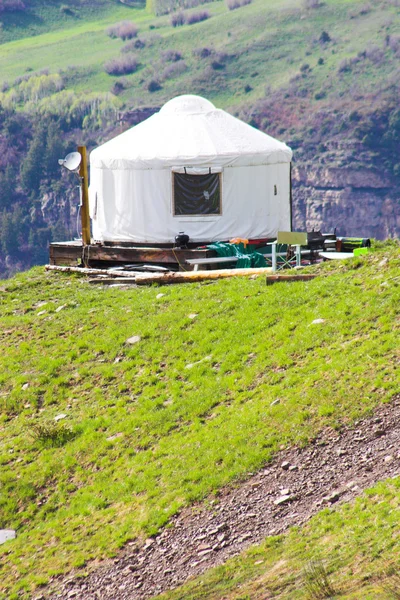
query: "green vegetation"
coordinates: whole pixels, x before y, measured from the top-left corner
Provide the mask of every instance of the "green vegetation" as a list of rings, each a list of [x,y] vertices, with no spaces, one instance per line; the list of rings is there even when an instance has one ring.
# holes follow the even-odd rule
[[[327,598],[345,600],[394,600],[400,592],[399,577],[398,523],[400,516],[400,479],[380,483],[350,504],[322,511],[302,527],[295,527],[286,535],[268,538],[259,546],[253,547],[247,552],[171,593],[158,596],[159,600],[264,600],[268,598],[314,600]]]
[[[0,6],[0,21],[1,25],[0,38],[1,43],[40,35],[51,31],[64,30],[73,27],[82,27],[93,21],[97,22],[101,19],[120,18],[126,18],[130,13],[131,9],[121,4],[119,0],[76,0],[69,2],[62,0],[1,0]],[[1,11],[1,5],[6,2],[16,5],[20,9]],[[132,5],[137,8],[145,8],[145,0],[133,0]]]
[[[28,598],[31,590],[58,574],[85,567],[93,559],[113,555],[128,540],[156,533],[180,507],[215,492],[224,484],[244,478],[267,462],[281,445],[306,444],[324,426],[336,427],[368,413],[398,391],[399,279],[399,245],[393,246],[345,264],[317,267],[332,274],[309,283],[282,284],[266,288],[264,279],[227,281],[162,288],[163,296],[158,298],[159,287],[121,289],[92,287],[78,278],[34,270],[2,283],[0,341],[5,349],[0,376],[0,488],[0,523],[18,531],[17,540],[0,547],[2,567],[0,598]],[[125,341],[136,334],[142,338],[131,346]],[[287,547],[283,538],[276,542],[278,549]],[[317,318],[326,320],[322,325],[311,324]]]
[[[363,96],[391,84],[399,49],[400,17],[392,1],[388,0],[375,6],[367,5],[361,0],[328,0],[316,8],[306,8],[303,0],[255,0],[231,12],[223,1],[213,1],[205,5],[210,17],[207,21],[174,28],[169,15],[157,18],[143,10],[107,4],[108,14],[94,20],[88,15],[80,20],[68,22],[46,33],[32,37],[28,29],[24,38],[0,46],[1,81],[10,83],[28,70],[38,71],[46,66],[53,74],[79,64],[75,76],[68,79],[67,88],[77,91],[90,89],[99,92],[109,91],[114,81],[104,72],[103,63],[117,57],[124,44],[120,39],[110,39],[106,32],[108,26],[123,19],[132,21],[138,26],[138,37],[145,44],[135,49],[141,68],[127,79],[120,100],[128,105],[161,104],[173,95],[189,91],[204,94],[223,106],[234,106],[264,98],[266,85],[270,92],[296,83],[319,103],[326,104],[326,98],[340,98],[357,84],[357,92]],[[171,80],[163,80],[164,65],[160,57],[166,49],[179,49],[188,69]],[[163,86],[156,92],[149,92],[144,83],[155,76]],[[198,51],[207,47],[211,54],[202,58]],[[215,70],[212,65],[217,60],[223,67]],[[200,11],[198,7],[186,11],[189,15]]]

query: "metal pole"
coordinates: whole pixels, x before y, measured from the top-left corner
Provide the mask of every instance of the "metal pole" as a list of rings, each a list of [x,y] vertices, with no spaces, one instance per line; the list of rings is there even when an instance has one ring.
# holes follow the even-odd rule
[[[300,245],[296,245],[296,266],[299,267],[301,266],[301,247]]]
[[[78,151],[81,155],[82,158],[79,173],[81,180],[81,187],[82,193],[81,197],[82,201],[81,208],[82,234],[82,238],[83,246],[90,245],[91,241],[90,228],[89,205],[88,171],[87,164],[87,154],[85,146],[79,146]]]
[[[277,246],[276,242],[273,242],[271,246],[272,246],[272,268],[273,272],[276,272],[277,268],[277,250],[276,246]]]

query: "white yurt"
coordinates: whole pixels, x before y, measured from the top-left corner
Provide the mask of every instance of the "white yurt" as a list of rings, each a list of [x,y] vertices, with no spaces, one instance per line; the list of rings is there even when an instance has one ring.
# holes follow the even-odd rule
[[[192,242],[226,241],[232,238],[262,239],[275,237],[278,230],[290,231],[291,227],[290,166],[292,153],[289,147],[214,106],[211,102],[198,96],[184,95],[170,100],[156,114],[92,151],[90,157],[90,213],[94,240],[102,242],[131,242],[135,244],[172,244],[178,232],[186,232]]]

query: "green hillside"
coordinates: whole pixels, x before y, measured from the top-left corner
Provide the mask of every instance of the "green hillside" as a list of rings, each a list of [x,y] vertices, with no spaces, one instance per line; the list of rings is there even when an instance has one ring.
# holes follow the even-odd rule
[[[397,59],[400,17],[393,3],[388,1],[373,5],[360,1],[329,0],[314,8],[306,8],[304,0],[253,0],[251,4],[229,11],[225,3],[219,0],[200,7],[211,17],[205,21],[191,25],[172,27],[170,14],[156,19],[148,12],[108,2],[97,8],[81,7],[82,14],[79,18],[66,16],[55,21],[52,12],[58,8],[54,5],[39,9],[48,16],[40,26],[51,31],[32,37],[32,28],[22,22],[18,31],[4,27],[9,36],[17,34],[20,40],[3,44],[0,48],[0,81],[11,83],[29,70],[37,71],[46,67],[52,74],[75,66],[76,73],[65,82],[65,89],[109,92],[117,79],[104,72],[104,62],[119,57],[125,42],[107,37],[106,30],[108,24],[125,19],[133,20],[139,27],[138,39],[144,43],[128,52],[135,54],[139,65],[137,71],[122,78],[124,87],[119,96],[120,102],[128,105],[153,104],[159,105],[173,95],[189,91],[203,94],[225,107],[248,103],[265,96],[266,90],[274,91],[294,84],[293,77],[301,77],[308,90],[320,97],[319,102],[330,96],[336,98],[351,91],[357,82],[359,96],[367,94],[389,84]],[[179,51],[181,57],[172,68],[167,53],[171,50]],[[150,93],[146,85],[154,78],[161,88]],[[197,7],[185,12],[189,15],[200,12]],[[324,31],[329,36],[320,38]],[[366,56],[356,57],[366,51]]]
[[[30,598],[32,590],[62,573],[91,566],[91,561],[114,555],[126,541],[154,534],[181,508],[262,467],[281,447],[307,443],[321,428],[348,424],[390,399],[399,389],[398,361],[399,249],[398,244],[347,264],[318,267],[331,276],[309,282],[266,287],[264,279],[222,281],[211,284],[178,285],[163,288],[127,289],[93,287],[78,277],[47,273],[38,268],[1,284],[0,340],[7,353],[3,354],[0,378],[0,526],[17,530],[17,540],[0,547],[1,562],[0,597],[5,599]],[[270,560],[286,552],[284,541]],[[141,337],[135,344],[126,343],[133,336]],[[321,317],[324,325],[311,324]]]
[[[27,38],[50,32],[69,29],[74,25],[84,25],[100,19],[119,18],[126,18],[130,13],[126,6],[118,0],[73,0],[67,3],[62,0],[25,0],[25,2],[18,2],[14,0],[2,0],[1,5],[7,6],[7,4],[17,5],[17,10],[3,9],[0,13],[0,21],[2,25],[0,35],[0,42],[3,43],[22,38]],[[136,8],[145,8],[145,0],[134,0],[131,4]]]

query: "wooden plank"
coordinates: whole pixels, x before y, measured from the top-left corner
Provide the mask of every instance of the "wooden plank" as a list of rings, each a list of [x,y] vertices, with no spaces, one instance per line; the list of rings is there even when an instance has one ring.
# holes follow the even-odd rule
[[[182,271],[191,270],[192,267],[187,265],[186,260],[190,259],[216,257],[216,252],[205,249],[182,249],[147,247],[108,246],[93,244],[85,247],[85,261],[89,263],[89,266],[98,263],[97,266],[103,262],[108,263],[142,263],[170,265],[175,268],[178,264]],[[53,243],[50,246],[50,264],[57,265],[66,265],[77,264],[82,258],[83,247],[80,241]]]
[[[164,274],[136,274],[136,284],[141,285],[147,285],[155,283],[163,285],[164,284],[196,282],[206,280],[212,280],[224,278],[260,275],[273,272],[271,268],[251,268],[247,269],[233,269],[213,270],[201,271],[179,272],[172,272]]]
[[[187,259],[186,262],[191,265],[212,264],[216,264],[230,262],[236,262],[240,259],[236,256],[231,256],[227,257],[205,258],[191,259]]]
[[[50,264],[55,265],[68,265],[77,264],[81,257],[82,253],[82,246],[57,246],[50,245],[49,254],[49,260]]]
[[[89,253],[89,260],[102,260],[119,262],[142,263],[172,263],[184,265],[187,259],[192,258],[206,258],[215,255],[212,251],[206,250],[192,250],[156,248],[126,247],[112,247],[91,245],[87,249],[85,254]]]
[[[117,278],[131,278],[139,273],[138,272],[128,271],[118,271],[103,269],[99,269],[79,267],[62,266],[50,265],[46,265],[45,269],[49,271],[54,271],[70,273],[76,273],[81,275],[92,276],[96,275]]]

